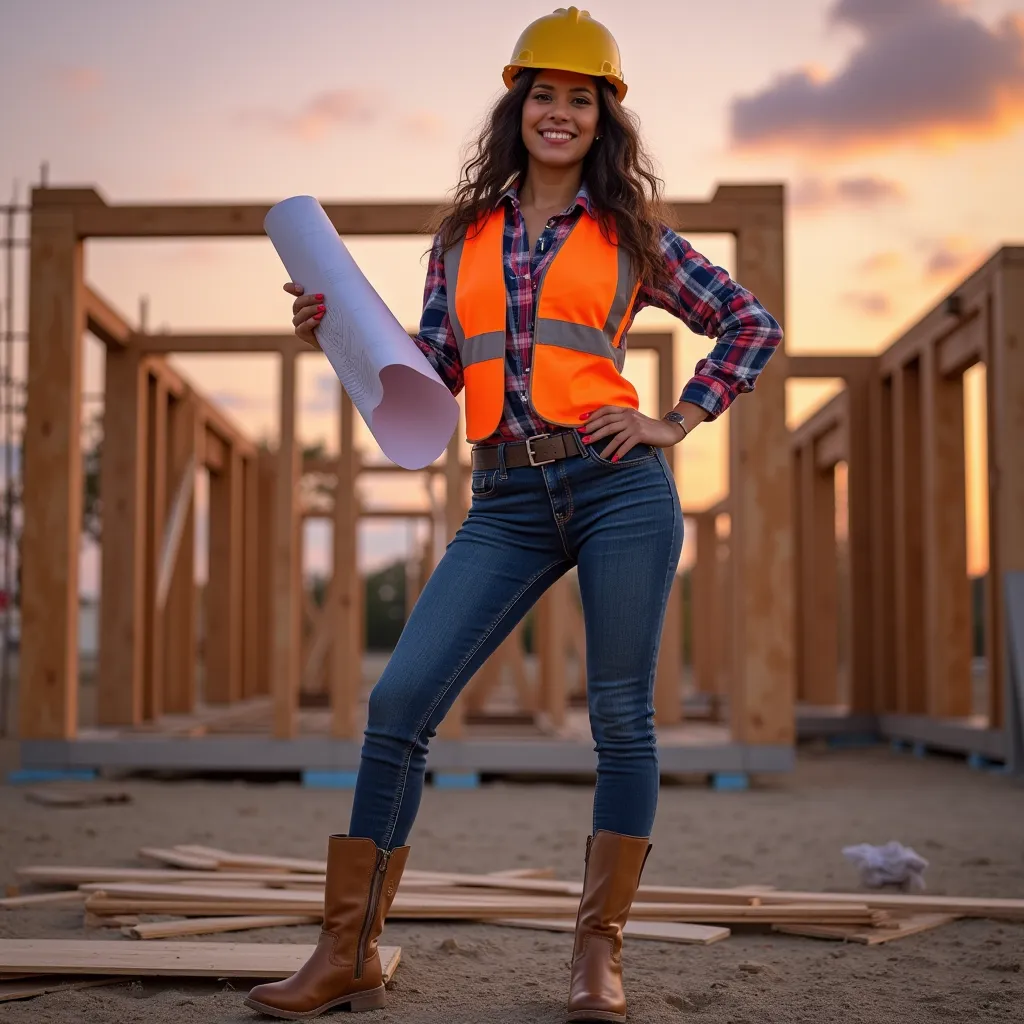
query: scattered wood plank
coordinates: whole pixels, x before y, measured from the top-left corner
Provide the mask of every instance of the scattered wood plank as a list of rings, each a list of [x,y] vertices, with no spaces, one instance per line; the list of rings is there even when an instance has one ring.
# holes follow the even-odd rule
[[[113,790],[106,791],[85,789],[79,790],[60,790],[44,788],[27,791],[24,795],[28,801],[48,807],[63,808],[78,808],[101,805],[129,803],[132,799],[131,794],[125,791]]]
[[[184,869],[87,866],[31,865],[15,869],[18,876],[37,885],[64,886],[77,886],[89,883],[143,881],[158,883],[172,883],[197,881],[236,882],[247,882],[254,885],[275,886],[324,884],[327,875],[270,873],[265,871],[229,872]]]
[[[105,928],[121,928],[134,925],[139,923],[139,917],[135,915],[115,915],[101,916],[87,911],[84,916],[83,925],[86,929]]]
[[[194,870],[216,871],[218,867],[218,861],[214,859],[186,853],[176,849],[169,849],[149,847],[139,849],[138,854],[140,858],[176,867]]]
[[[315,861],[307,859],[276,857],[257,855],[238,854],[210,847],[191,845],[173,847],[175,852],[213,862],[216,869],[229,868],[262,868],[274,871],[323,874],[326,872],[326,861]]]
[[[50,993],[76,989],[122,984],[127,980],[123,975],[114,977],[84,978],[47,977],[32,979],[0,981],[0,1002],[5,1002],[29,999]]]
[[[313,952],[315,944],[230,943],[226,942],[126,942],[122,940],[64,940],[18,939],[0,941],[0,971],[66,975],[109,975],[187,977],[229,977],[284,978],[296,972]],[[392,976],[400,958],[400,947],[381,946],[380,953],[387,981]]]
[[[624,929],[624,935],[631,939],[645,939],[673,943],[707,945],[726,939],[732,934],[727,927],[701,925],[662,921],[654,922],[629,920]],[[506,919],[486,922],[497,925],[555,932],[570,933],[575,930],[575,921],[571,919]]]
[[[320,924],[322,915],[263,915],[255,916],[193,918],[180,921],[137,923],[122,927],[122,933],[131,938],[148,940],[173,938],[266,928],[312,924]]]
[[[919,914],[891,921],[885,928],[870,928],[858,927],[848,928],[819,925],[778,924],[773,926],[773,930],[780,933],[807,937],[874,945],[881,944],[934,929],[955,921],[956,917],[952,915],[934,914]]]
[[[74,890],[24,895],[0,899],[0,909],[28,909],[40,907],[44,908],[54,906],[79,904],[83,903],[86,895],[82,892]]]

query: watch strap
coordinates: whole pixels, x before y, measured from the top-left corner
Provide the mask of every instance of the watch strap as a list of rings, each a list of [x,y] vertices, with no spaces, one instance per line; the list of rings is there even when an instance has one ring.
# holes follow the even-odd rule
[[[687,427],[681,414],[673,410],[667,413],[663,417],[664,420],[675,423],[682,429],[684,438],[689,432]]]

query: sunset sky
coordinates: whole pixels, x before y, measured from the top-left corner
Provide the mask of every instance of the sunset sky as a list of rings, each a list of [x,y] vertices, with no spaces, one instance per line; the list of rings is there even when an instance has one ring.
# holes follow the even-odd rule
[[[707,199],[720,183],[785,182],[789,188],[787,344],[792,352],[880,351],[1001,244],[1024,243],[1024,7],[1013,0],[785,0],[735,0],[726,8],[652,0],[601,0],[590,12],[610,28],[620,45],[630,96],[671,198]],[[0,195],[18,183],[23,200],[47,160],[51,186],[94,185],[110,201],[275,201],[301,192],[331,199],[441,199],[455,182],[466,143],[502,88],[500,74],[521,29],[553,4],[309,0],[299,5],[218,0],[157,5],[120,0],[3,2],[0,11]],[[152,329],[289,329],[290,301],[279,288],[285,276],[268,240],[230,242],[94,242],[87,250],[87,279],[134,321],[145,294]],[[276,371],[271,357],[201,357],[174,361],[256,436],[276,434]],[[418,321],[428,238],[349,241],[354,257],[403,323]],[[701,428],[686,443],[681,476],[684,505],[701,508],[725,490],[724,423]],[[325,359],[312,354],[301,361],[302,439],[335,445],[336,381]],[[365,528],[363,564],[375,564],[404,548],[404,527]],[[680,387],[710,343],[676,324]],[[635,353],[626,366],[653,413],[653,371],[647,357]],[[693,235],[689,240],[715,262],[731,267],[732,239]],[[791,385],[790,418],[796,420],[824,396],[821,386]],[[372,500],[417,503],[423,488],[402,478]],[[100,345],[89,342],[86,388],[91,393],[103,388]],[[310,565],[326,560],[327,537],[310,534]],[[674,322],[650,311],[637,322],[648,327]],[[971,557],[975,569],[984,562],[975,533]],[[96,566],[86,558],[85,585]]]

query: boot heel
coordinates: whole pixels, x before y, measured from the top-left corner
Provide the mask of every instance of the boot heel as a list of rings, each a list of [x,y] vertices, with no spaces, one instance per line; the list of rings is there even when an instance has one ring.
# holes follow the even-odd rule
[[[356,1012],[384,1008],[386,1004],[386,993],[384,985],[377,988],[352,995],[347,1001],[350,1012]]]

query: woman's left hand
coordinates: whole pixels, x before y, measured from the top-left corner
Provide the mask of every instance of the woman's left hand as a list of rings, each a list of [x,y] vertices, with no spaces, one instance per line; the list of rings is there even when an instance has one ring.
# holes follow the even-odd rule
[[[579,428],[583,436],[584,443],[591,443],[609,436],[612,440],[601,452],[601,456],[615,462],[638,444],[645,444],[660,448],[669,448],[683,439],[683,432],[677,424],[664,420],[651,418],[631,408],[626,407],[604,406],[589,414],[583,427]]]

